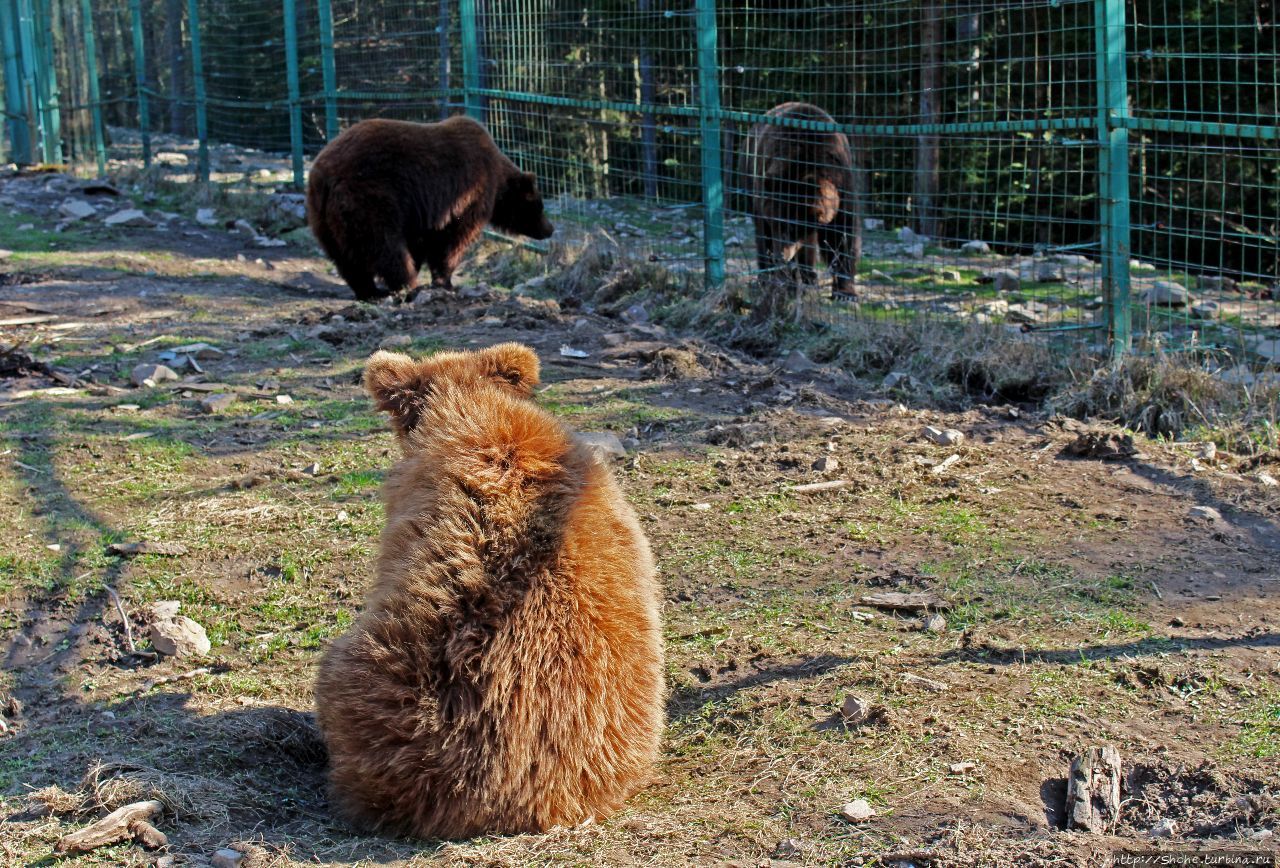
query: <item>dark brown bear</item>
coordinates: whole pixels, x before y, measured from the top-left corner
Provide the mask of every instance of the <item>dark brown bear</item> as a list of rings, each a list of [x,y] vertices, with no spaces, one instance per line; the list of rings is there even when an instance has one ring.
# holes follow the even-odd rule
[[[451,288],[451,277],[462,256],[488,223],[501,230],[537,239],[547,239],[553,232],[533,175],[522,171],[499,150],[483,125],[462,115],[437,123],[421,124],[381,119],[367,120],[350,127],[324,148],[314,162],[308,183],[307,206],[309,226],[345,281],[362,301],[395,294],[410,300],[416,293],[417,275],[423,264],[431,270],[433,287]]]
[[[834,292],[852,295],[857,264],[861,250],[861,228],[855,191],[852,155],[847,137],[841,132],[809,130],[763,122],[753,126],[740,159],[740,169],[751,197],[759,267],[765,277],[779,273],[788,262],[798,265],[801,284],[816,284],[816,263],[819,251],[832,272]],[[765,117],[834,124],[832,117],[816,106],[800,102],[786,102],[768,111]]]

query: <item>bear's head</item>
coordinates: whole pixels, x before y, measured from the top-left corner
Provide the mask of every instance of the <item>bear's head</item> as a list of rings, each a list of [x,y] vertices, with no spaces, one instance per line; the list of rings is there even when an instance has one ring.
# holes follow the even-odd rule
[[[536,354],[527,346],[517,343],[505,343],[477,351],[442,352],[416,360],[404,354],[380,351],[371,357],[365,367],[364,384],[379,410],[390,413],[393,428],[402,445],[418,424],[432,399],[451,386],[465,388],[492,388],[521,399],[529,399],[539,382],[539,364]]]
[[[530,173],[518,172],[509,177],[496,198],[491,223],[497,228],[538,240],[549,238],[555,229],[545,215],[542,198],[538,189],[535,176]]]

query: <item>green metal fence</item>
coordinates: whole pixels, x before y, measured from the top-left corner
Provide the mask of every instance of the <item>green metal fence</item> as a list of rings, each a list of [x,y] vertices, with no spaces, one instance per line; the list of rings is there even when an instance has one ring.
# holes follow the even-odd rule
[[[950,2],[939,0],[580,0],[0,0],[6,155],[16,163],[68,160],[103,171],[105,158],[140,160],[192,181],[261,188],[302,184],[307,159],[346,125],[371,115],[428,121],[462,111],[482,119],[516,162],[537,173],[564,238],[602,231],[620,246],[685,278],[692,290],[729,284],[748,298],[772,277],[756,257],[749,189],[739,155],[770,107],[793,99],[819,105],[834,121],[771,121],[777,126],[849,136],[862,249],[856,297],[819,295],[809,313],[831,319],[954,320],[1125,350],[1134,343],[1225,350],[1266,362],[1280,323],[1275,300],[1280,243],[1280,75],[1274,3],[1265,0]],[[161,148],[194,158],[156,160]]]

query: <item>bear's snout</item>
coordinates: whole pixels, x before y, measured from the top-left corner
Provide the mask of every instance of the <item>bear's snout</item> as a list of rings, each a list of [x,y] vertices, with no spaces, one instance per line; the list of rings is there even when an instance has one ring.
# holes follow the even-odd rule
[[[551,237],[554,232],[554,225],[543,215],[535,232],[530,233],[530,237],[536,240],[544,240]]]

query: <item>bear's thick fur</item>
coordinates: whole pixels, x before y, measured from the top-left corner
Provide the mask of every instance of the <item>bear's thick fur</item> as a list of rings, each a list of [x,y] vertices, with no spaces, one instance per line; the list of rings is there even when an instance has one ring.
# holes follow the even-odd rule
[[[852,295],[861,246],[861,225],[850,145],[845,134],[834,131],[816,131],[762,122],[752,127],[738,165],[751,199],[759,267],[767,279],[787,263],[795,261],[802,284],[816,284],[816,258],[819,252],[833,274],[833,291]],[[767,117],[833,123],[832,117],[819,107],[801,102],[785,102],[766,112]]]
[[[379,408],[389,413],[404,456],[390,472],[383,493],[387,515],[375,580],[357,623],[322,657],[315,692],[317,716],[329,752],[331,793],[338,809],[360,827],[391,834],[455,840],[483,833],[530,833],[607,816],[650,779],[663,725],[664,685],[658,590],[649,544],[609,470],[558,421],[529,400],[538,379],[538,359],[525,345],[505,344],[472,353],[442,353],[420,361],[386,351],[373,355],[365,370],[365,384]]]
[[[312,232],[359,300],[369,300],[388,295],[416,295],[417,275],[423,264],[430,269],[433,286],[447,288],[462,256],[488,223],[504,231],[537,239],[549,238],[552,232],[534,176],[523,172],[501,152],[481,124],[462,115],[438,123],[422,124],[383,119],[367,120],[353,125],[328,144],[314,160],[308,183],[307,214]]]

